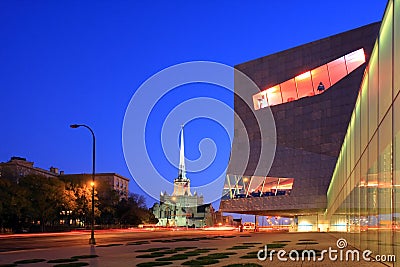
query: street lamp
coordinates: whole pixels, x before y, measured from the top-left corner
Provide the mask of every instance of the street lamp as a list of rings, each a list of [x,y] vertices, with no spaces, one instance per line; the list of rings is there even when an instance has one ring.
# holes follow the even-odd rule
[[[69,127],[76,129],[74,128],[84,127],[88,129],[91,132],[93,140],[92,159],[92,180],[91,184],[92,188],[92,215],[91,232],[91,236],[89,240],[89,244],[93,245],[97,244],[96,243],[94,235],[95,213],[94,206],[95,206],[94,202],[94,198],[95,172],[95,136],[93,131],[89,126],[82,124],[73,124]]]

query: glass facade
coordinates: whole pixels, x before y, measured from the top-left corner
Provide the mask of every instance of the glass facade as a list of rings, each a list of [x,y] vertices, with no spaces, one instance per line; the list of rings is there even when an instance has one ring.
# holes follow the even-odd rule
[[[234,175],[227,175],[224,187],[223,195],[222,200],[229,199],[243,198],[256,197],[269,197],[285,195],[289,195],[292,189],[294,179],[292,178],[269,177],[253,176],[250,177]]]
[[[400,257],[400,107],[400,99],[399,95],[400,78],[400,0],[391,0],[388,4],[384,15],[380,32],[363,79],[357,101],[352,116],[333,175],[327,194],[328,202],[326,217],[330,224],[330,230],[343,232],[339,234],[360,249],[368,249],[379,255],[395,255]],[[388,263],[400,267],[400,263]]]
[[[257,110],[263,108],[293,101],[297,99],[322,93],[327,89],[342,79],[365,62],[365,58],[364,49],[362,48],[357,50],[310,71],[305,72],[291,79],[253,95],[253,99],[254,109]]]

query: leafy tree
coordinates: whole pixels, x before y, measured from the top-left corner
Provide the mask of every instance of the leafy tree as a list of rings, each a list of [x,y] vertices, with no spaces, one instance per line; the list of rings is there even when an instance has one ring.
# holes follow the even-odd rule
[[[3,177],[4,178],[0,178],[0,232],[6,229],[11,229],[15,231],[19,231],[22,227],[22,223],[25,212],[30,206],[30,204],[24,196],[26,195],[24,190],[15,183]]]
[[[25,190],[25,196],[31,204],[25,214],[33,221],[39,223],[42,231],[44,231],[47,224],[53,225],[59,218],[60,212],[63,210],[73,208],[75,200],[72,194],[66,194],[65,184],[61,180],[54,178],[49,178],[37,175],[29,175],[19,179],[19,186]]]
[[[97,219],[97,223],[105,225],[109,225],[117,223],[116,222],[115,218],[116,214],[116,208],[118,204],[119,200],[119,196],[118,192],[113,189],[107,182],[103,181],[97,181],[98,193],[98,207],[101,212],[100,216]]]
[[[120,224],[137,225],[143,223],[156,223],[158,220],[154,216],[147,208],[145,204],[145,198],[142,196],[137,194],[131,193],[127,199],[122,199],[118,204],[116,208],[116,215],[119,220]]]
[[[89,225],[91,221],[92,203],[92,189],[91,185],[84,181],[85,180],[74,179],[70,177],[68,178],[63,177],[62,181],[65,183],[66,190],[68,190],[69,194],[73,195],[75,199],[74,206],[70,210],[71,212],[70,217],[74,222],[79,221],[84,223],[85,225]],[[97,194],[97,190],[95,190],[95,217],[99,217],[101,213],[98,207],[99,203]]]

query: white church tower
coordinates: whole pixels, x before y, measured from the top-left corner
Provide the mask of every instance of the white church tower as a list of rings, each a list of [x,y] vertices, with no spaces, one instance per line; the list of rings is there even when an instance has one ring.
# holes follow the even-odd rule
[[[213,225],[213,216],[214,210],[211,204],[203,204],[204,199],[202,195],[199,195],[195,192],[193,196],[190,190],[190,181],[186,176],[184,141],[184,128],[182,124],[181,130],[180,143],[180,152],[178,177],[174,179],[174,189],[172,194],[170,195],[165,191],[160,193],[160,203],[155,203],[152,208],[153,213],[158,220],[157,225],[161,226],[188,227],[202,227],[206,225]]]
[[[181,129],[180,146],[180,154],[179,169],[178,176],[174,181],[174,190],[172,196],[190,196],[192,195],[190,191],[190,181],[186,176],[185,158],[184,147],[184,133],[183,124]]]

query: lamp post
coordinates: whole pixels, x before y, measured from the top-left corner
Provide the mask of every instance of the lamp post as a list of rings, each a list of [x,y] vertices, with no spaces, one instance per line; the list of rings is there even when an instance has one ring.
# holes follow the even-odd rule
[[[91,184],[92,188],[92,213],[91,232],[91,236],[89,240],[89,244],[94,245],[96,244],[94,233],[95,217],[94,201],[94,197],[95,191],[94,193],[95,177],[95,136],[93,131],[89,126],[82,124],[73,124],[69,127],[76,129],[74,128],[84,127],[88,129],[91,132],[93,141],[92,158],[92,180]]]

